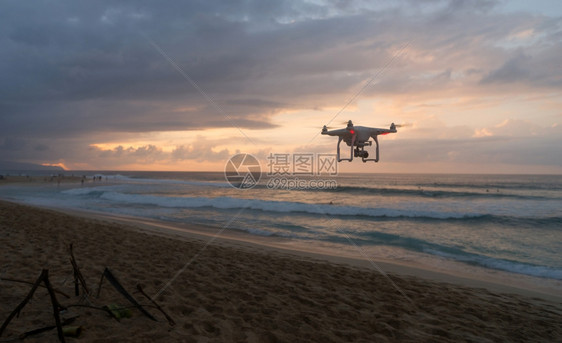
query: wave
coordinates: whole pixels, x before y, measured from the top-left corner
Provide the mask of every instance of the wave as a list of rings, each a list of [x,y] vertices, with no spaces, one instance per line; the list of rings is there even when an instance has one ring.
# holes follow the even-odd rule
[[[69,195],[103,199],[126,205],[151,205],[166,208],[211,208],[229,210],[244,209],[277,213],[322,215],[348,217],[359,217],[382,220],[386,218],[393,219],[399,218],[420,220],[484,221],[501,224],[505,223],[512,224],[514,220],[519,224],[541,226],[545,225],[562,224],[562,217],[554,217],[534,218],[501,216],[485,213],[452,212],[448,211],[436,211],[417,209],[401,209],[378,207],[341,206],[335,205],[299,202],[236,198],[224,196],[218,197],[182,197],[136,194],[121,193],[116,186],[101,186],[103,187],[79,188],[64,191],[62,192]]]
[[[453,188],[462,189],[464,188],[471,189],[478,187],[482,189],[499,190],[562,190],[562,186],[559,181],[562,181],[559,176],[550,176],[551,180],[546,180],[538,181],[530,179],[518,181],[504,182],[480,182],[471,180],[470,182],[460,183],[448,182],[421,182],[416,184],[416,186],[425,187]]]
[[[261,236],[276,236],[290,238],[295,238],[301,240],[318,240],[326,242],[346,245],[350,244],[350,239],[354,244],[361,245],[380,245],[400,248],[415,252],[427,254],[471,265],[519,274],[543,278],[562,280],[562,269],[560,268],[539,265],[506,259],[499,258],[468,252],[459,247],[446,246],[416,238],[400,236],[401,235],[379,232],[360,232],[340,231],[346,235],[324,235],[320,232],[312,238],[296,233],[280,233],[254,229],[240,228],[236,228],[238,230]]]
[[[558,280],[562,280],[562,269],[536,265],[520,262],[503,259],[499,259],[480,255],[463,252],[462,254],[452,254],[445,252],[428,249],[424,251],[424,252],[462,262],[487,268],[505,271],[514,273]]]
[[[187,208],[202,208],[207,207],[221,209],[246,209],[282,213],[293,213],[316,214],[334,216],[393,217],[429,218],[440,219],[457,219],[481,216],[480,214],[474,213],[462,213],[396,209],[388,208],[373,208],[350,206],[338,206],[323,204],[314,204],[299,202],[277,201],[253,199],[245,199],[229,197],[217,197],[213,198],[203,197],[169,197],[149,195],[131,194],[127,194],[116,192],[106,192],[92,191],[91,195],[98,196],[103,199],[124,203],[130,203],[148,205],[154,205],[162,207]]]
[[[395,196],[411,196],[433,198],[487,198],[500,199],[505,198],[529,200],[552,199],[551,197],[535,195],[527,195],[507,193],[498,190],[484,191],[463,191],[443,190],[425,189],[421,188],[415,189],[385,188],[350,186],[338,186],[337,188],[320,190],[324,192],[340,192],[353,194],[366,195]]]
[[[109,181],[118,181],[121,183],[125,183],[154,184],[179,184],[183,185],[204,186],[217,187],[224,188],[228,188],[232,187],[229,183],[225,182],[211,181],[202,181],[186,180],[172,179],[150,178],[132,177],[119,174],[110,175],[98,174]]]
[[[410,237],[404,237],[399,235],[379,232],[360,232],[352,234],[368,244],[380,244],[398,247],[417,252],[424,253],[482,267],[538,277],[562,280],[562,269],[551,267],[492,257],[468,252],[459,247],[446,246]]]
[[[171,213],[192,213],[181,209],[200,209],[204,210],[215,209],[236,211],[242,209],[252,210],[245,213],[254,225],[245,223],[236,229],[260,236],[276,236],[301,240],[309,239],[335,243],[350,244],[342,235],[330,234],[323,230],[311,232],[314,226],[300,223],[314,223],[315,219],[322,215],[337,217],[343,221],[349,218],[371,221],[400,220],[432,224],[442,222],[462,225],[466,224],[471,228],[480,225],[496,224],[520,228],[553,228],[558,231],[562,226],[562,216],[546,217],[521,217],[494,215],[487,213],[472,213],[434,210],[382,208],[318,204],[295,201],[279,201],[237,198],[225,196],[217,197],[184,197],[125,193],[131,186],[115,185],[78,188],[61,191],[76,201],[102,203],[142,215],[147,215],[145,209],[174,209]],[[466,251],[462,246],[448,246],[418,238],[402,236],[396,234],[377,232],[347,231],[355,243],[362,245],[383,245],[396,247],[486,268],[551,279],[562,280],[562,269],[489,256]],[[216,216],[203,212],[200,216],[212,221]],[[284,214],[291,225],[298,223],[293,227],[286,227],[287,223],[282,222]],[[266,216],[257,216],[252,211],[262,211]],[[305,216],[296,221],[290,215]]]

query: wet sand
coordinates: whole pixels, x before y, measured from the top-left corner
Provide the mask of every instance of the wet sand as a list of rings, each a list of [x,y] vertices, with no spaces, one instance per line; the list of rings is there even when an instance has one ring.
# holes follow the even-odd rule
[[[552,342],[562,340],[562,304],[557,297],[538,298],[530,293],[513,294],[503,293],[501,288],[478,288],[479,282],[442,282],[435,273],[381,264],[389,273],[385,276],[369,266],[340,258],[286,251],[242,240],[214,239],[210,236],[170,230],[141,221],[101,219],[88,215],[76,215],[0,201],[0,322],[4,321],[30,290],[31,285],[5,280],[14,279],[34,282],[44,268],[49,270],[49,278],[54,288],[68,294],[69,298],[57,294],[58,301],[79,317],[73,322],[84,329],[79,339],[67,337],[67,341],[96,342],[116,341],[123,342],[347,342]],[[8,326],[0,338],[0,342],[28,331],[55,324],[48,295],[44,288],[39,288],[32,300]],[[153,321],[133,307],[131,317],[117,321],[99,307],[110,304],[131,306],[107,281],[103,282],[100,297],[96,297],[100,277],[105,267],[109,268],[127,289],[158,321]],[[70,242],[87,284],[93,294],[86,299],[74,296],[73,274],[68,251]],[[173,326],[135,288],[138,283],[177,323]],[[25,338],[26,342],[58,342],[56,329]]]

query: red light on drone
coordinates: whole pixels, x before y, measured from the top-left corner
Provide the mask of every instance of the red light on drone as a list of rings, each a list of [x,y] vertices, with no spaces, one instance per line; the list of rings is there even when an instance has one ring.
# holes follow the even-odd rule
[[[353,129],[349,131],[353,136],[355,133],[355,131]]]

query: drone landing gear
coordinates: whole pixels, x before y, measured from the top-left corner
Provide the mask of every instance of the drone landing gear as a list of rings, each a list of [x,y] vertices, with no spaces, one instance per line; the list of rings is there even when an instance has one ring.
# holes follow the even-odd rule
[[[339,136],[337,147],[337,160],[338,162],[345,161],[350,161],[350,163],[353,159],[353,148],[355,140],[355,134],[352,138],[351,145],[351,154],[349,159],[341,159],[340,156],[340,144],[343,139],[343,137],[341,136]]]
[[[340,158],[340,144],[343,139],[340,135],[337,146],[337,158],[338,162],[345,161],[352,161],[354,157],[360,157],[364,163],[371,161],[378,162],[379,158],[379,145],[378,141],[377,136],[372,137],[376,143],[375,148],[376,157],[368,159],[369,153],[365,150],[365,146],[372,146],[372,141],[365,142],[360,145],[355,145],[355,136],[352,137],[352,141],[350,147],[350,158]]]

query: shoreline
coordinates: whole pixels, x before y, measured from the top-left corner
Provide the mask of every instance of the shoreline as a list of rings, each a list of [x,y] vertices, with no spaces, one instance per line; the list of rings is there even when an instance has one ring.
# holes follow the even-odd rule
[[[139,283],[177,323],[173,327],[152,307],[146,307],[156,318],[154,322],[135,309],[132,317],[117,321],[95,308],[109,304],[126,304],[126,300],[105,281],[100,298],[90,295],[87,301],[80,297],[58,298],[62,305],[86,304],[90,307],[70,307],[78,316],[75,324],[84,327],[80,340],[84,342],[192,341],[307,342],[375,341],[379,342],[426,341],[456,342],[464,340],[506,342],[518,341],[535,342],[552,341],[562,336],[559,319],[562,314],[562,302],[528,295],[509,294],[463,284],[450,283],[389,271],[388,277],[350,261],[319,259],[317,255],[295,253],[243,241],[220,238],[208,244],[209,239],[176,231],[172,233],[145,221],[141,224],[120,218],[101,218],[97,215],[72,213],[0,201],[0,261],[0,321],[5,319],[29,291],[30,285],[8,282],[9,278],[33,281],[42,269],[49,269],[49,277],[54,288],[72,295],[72,268],[69,262],[68,247],[72,242],[77,262],[88,286],[96,291],[104,268],[110,268],[125,288],[140,300],[142,296],[134,290]],[[33,299],[10,324],[0,339],[16,337],[22,333],[52,324],[52,308],[45,291],[39,289]],[[25,338],[29,342],[58,342],[56,332],[48,331]],[[380,262],[382,268],[392,267]]]
[[[376,259],[369,259],[360,255],[361,251],[349,251],[345,254],[335,254],[331,246],[322,249],[318,246],[310,245],[301,242],[295,243],[288,239],[257,236],[242,231],[225,229],[219,235],[215,234],[222,229],[218,227],[189,224],[173,223],[131,216],[109,214],[92,211],[50,208],[64,213],[124,224],[133,224],[132,229],[168,237],[174,236],[180,239],[194,239],[206,242],[213,240],[211,244],[216,244],[224,246],[243,247],[252,250],[256,249],[269,253],[275,253],[317,262],[327,262],[365,269],[374,272],[382,271],[398,275],[418,277],[434,281],[450,283],[475,288],[483,288],[491,291],[517,294],[532,297],[541,297],[545,299],[562,303],[562,289],[556,289],[545,287],[541,288],[528,282],[519,287],[512,284],[512,279],[517,277],[533,279],[537,278],[500,271],[490,271],[499,274],[493,281],[483,279],[487,276],[483,274],[479,277],[460,272],[455,274],[431,268],[426,265],[412,263],[408,261],[396,261]],[[508,282],[502,282],[508,274],[510,277]]]
[[[163,237],[188,241],[197,240],[201,242],[224,246],[247,249],[269,253],[275,253],[314,262],[328,262],[367,270],[378,273],[390,273],[405,276],[413,276],[433,281],[449,283],[461,286],[486,289],[490,291],[521,295],[533,298],[542,298],[549,301],[562,303],[562,286],[561,282],[549,279],[544,280],[550,283],[556,283],[556,286],[538,286],[532,282],[540,278],[497,270],[487,270],[482,267],[477,267],[481,272],[471,273],[461,271],[454,273],[449,270],[441,270],[424,264],[404,261],[373,259],[368,256],[361,256],[362,251],[353,251],[349,249],[345,252],[334,253],[334,247],[327,244],[325,248],[300,242],[296,242],[280,237],[267,237],[251,234],[240,230],[210,226],[198,224],[186,224],[160,221],[146,218],[84,210],[45,206],[29,205],[22,203],[17,203],[22,205],[40,208],[79,217],[126,225],[129,230],[157,235]],[[14,201],[0,198],[0,201]],[[457,265],[461,262],[451,262]]]
[[[477,287],[484,287],[477,283],[492,284],[493,289],[498,289],[497,285],[506,285],[512,288],[526,290],[542,294],[558,296],[562,293],[562,280],[552,259],[545,262],[539,258],[535,259],[525,259],[525,248],[521,251],[514,247],[515,256],[503,258],[499,255],[483,253],[470,254],[471,242],[460,240],[459,249],[450,255],[448,249],[457,245],[447,243],[434,249],[431,244],[439,241],[423,235],[424,230],[402,234],[396,233],[394,240],[404,240],[396,244],[384,237],[380,243],[366,244],[359,247],[353,242],[335,240],[314,240],[303,238],[297,233],[294,239],[291,230],[279,229],[279,236],[271,232],[266,219],[264,231],[260,226],[238,225],[221,233],[221,237],[227,236],[240,241],[247,241],[263,246],[269,246],[277,249],[316,254],[323,260],[340,258],[348,260],[347,264],[358,265],[357,260],[364,261],[369,257],[378,263],[387,263],[404,267],[412,267],[413,274],[423,277],[430,273],[436,272],[439,278],[441,274],[450,279],[460,278]],[[59,206],[49,206],[52,202],[49,197],[29,202],[30,205],[41,206],[59,211],[67,211],[82,215],[98,216],[117,220],[119,218],[141,225],[149,223],[154,227],[169,231],[188,231],[206,240],[208,235],[220,229],[221,221],[207,225],[205,219],[198,225],[179,222],[160,220],[149,214],[129,212],[134,218],[127,215],[99,212],[76,208],[76,204],[83,200],[78,195],[59,201]],[[120,185],[122,182],[105,177],[102,181],[89,181],[82,186],[87,189],[91,187]],[[57,185],[56,193],[77,187],[78,183],[69,179],[70,183]],[[40,192],[49,193],[55,185],[44,182],[45,188]],[[21,187],[35,185],[22,179]],[[168,206],[156,202],[157,211]],[[409,246],[408,239],[414,237],[414,246]],[[395,228],[389,233],[400,232],[401,228]],[[28,191],[27,198],[33,198],[33,193]],[[19,201],[8,197],[8,201]],[[359,242],[363,237],[357,235]],[[275,215],[267,215],[274,219]],[[272,232],[276,232],[275,224]],[[286,232],[288,238],[283,237]],[[521,257],[516,255],[522,253]]]

